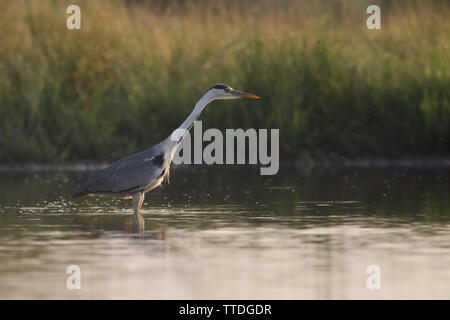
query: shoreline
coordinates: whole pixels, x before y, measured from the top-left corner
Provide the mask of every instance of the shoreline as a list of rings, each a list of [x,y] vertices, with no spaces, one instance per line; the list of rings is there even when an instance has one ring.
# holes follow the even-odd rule
[[[450,168],[450,157],[409,157],[390,159],[392,158],[374,157],[348,158],[335,156],[323,156],[315,157],[308,154],[305,154],[293,160],[280,161],[280,168],[285,167],[295,167],[302,170],[323,169],[328,169],[333,168],[337,169],[354,168],[376,168],[378,169],[389,168]],[[105,168],[112,163],[104,162],[81,161],[77,162],[66,162],[44,163],[27,162],[15,164],[6,163],[0,164],[0,173],[9,172],[59,172],[70,171],[74,172],[97,171]],[[194,165],[177,165],[173,168],[181,169]],[[254,166],[249,164],[240,165],[233,166]],[[196,165],[199,166],[206,166],[206,164]]]
[[[299,166],[303,168],[331,168],[335,167],[340,168],[416,168],[450,168],[450,156],[443,157],[421,156],[408,156],[395,158],[381,157],[366,157],[350,158],[334,155],[313,155],[308,153],[304,153],[298,157],[292,162],[295,166]]]

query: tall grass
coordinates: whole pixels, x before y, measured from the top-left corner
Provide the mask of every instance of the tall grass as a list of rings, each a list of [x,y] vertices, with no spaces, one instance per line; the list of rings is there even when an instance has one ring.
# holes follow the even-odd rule
[[[308,151],[354,156],[450,155],[450,7],[445,1],[402,1],[382,2],[382,31],[367,30],[365,8],[374,1],[232,1],[150,3],[135,1],[77,1],[82,10],[82,29],[70,31],[65,26],[65,10],[70,1],[0,1],[0,161],[41,161],[93,159],[111,160],[159,142],[184,120],[199,97],[214,83],[221,82],[263,96],[259,102],[217,102],[206,109],[202,117],[205,127],[232,128],[280,128],[281,150],[286,156]]]

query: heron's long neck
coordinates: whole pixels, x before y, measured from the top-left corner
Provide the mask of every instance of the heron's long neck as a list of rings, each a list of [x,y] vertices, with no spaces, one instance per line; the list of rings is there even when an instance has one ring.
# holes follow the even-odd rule
[[[209,93],[207,93],[198,101],[193,110],[191,113],[181,125],[178,129],[183,129],[189,131],[193,124],[198,118],[206,105],[213,100]]]
[[[170,149],[174,149],[176,150],[183,140],[193,125],[194,121],[196,121],[200,115],[205,106],[215,98],[208,92],[198,101],[190,115],[186,119],[180,126],[180,127],[175,130],[168,139],[170,145]]]

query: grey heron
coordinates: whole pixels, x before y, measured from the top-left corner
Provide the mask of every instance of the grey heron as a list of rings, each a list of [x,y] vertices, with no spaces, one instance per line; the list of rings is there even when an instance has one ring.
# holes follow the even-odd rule
[[[240,91],[223,84],[217,84],[210,88],[197,103],[191,113],[178,129],[177,129],[167,138],[158,144],[138,153],[128,156],[117,161],[101,171],[96,175],[74,189],[70,194],[75,198],[79,198],[89,196],[104,196],[122,199],[132,199],[134,211],[133,224],[143,229],[144,220],[140,212],[144,199],[145,193],[152,190],[161,185],[163,181],[169,177],[169,171],[171,162],[179,146],[188,132],[200,115],[205,106],[214,100],[227,99],[247,98],[258,99],[256,95]]]

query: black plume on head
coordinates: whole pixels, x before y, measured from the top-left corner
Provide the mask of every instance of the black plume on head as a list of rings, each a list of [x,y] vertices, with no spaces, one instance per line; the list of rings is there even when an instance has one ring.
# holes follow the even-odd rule
[[[208,91],[212,89],[230,89],[230,87],[226,85],[222,84],[217,84],[212,87],[208,89]]]

